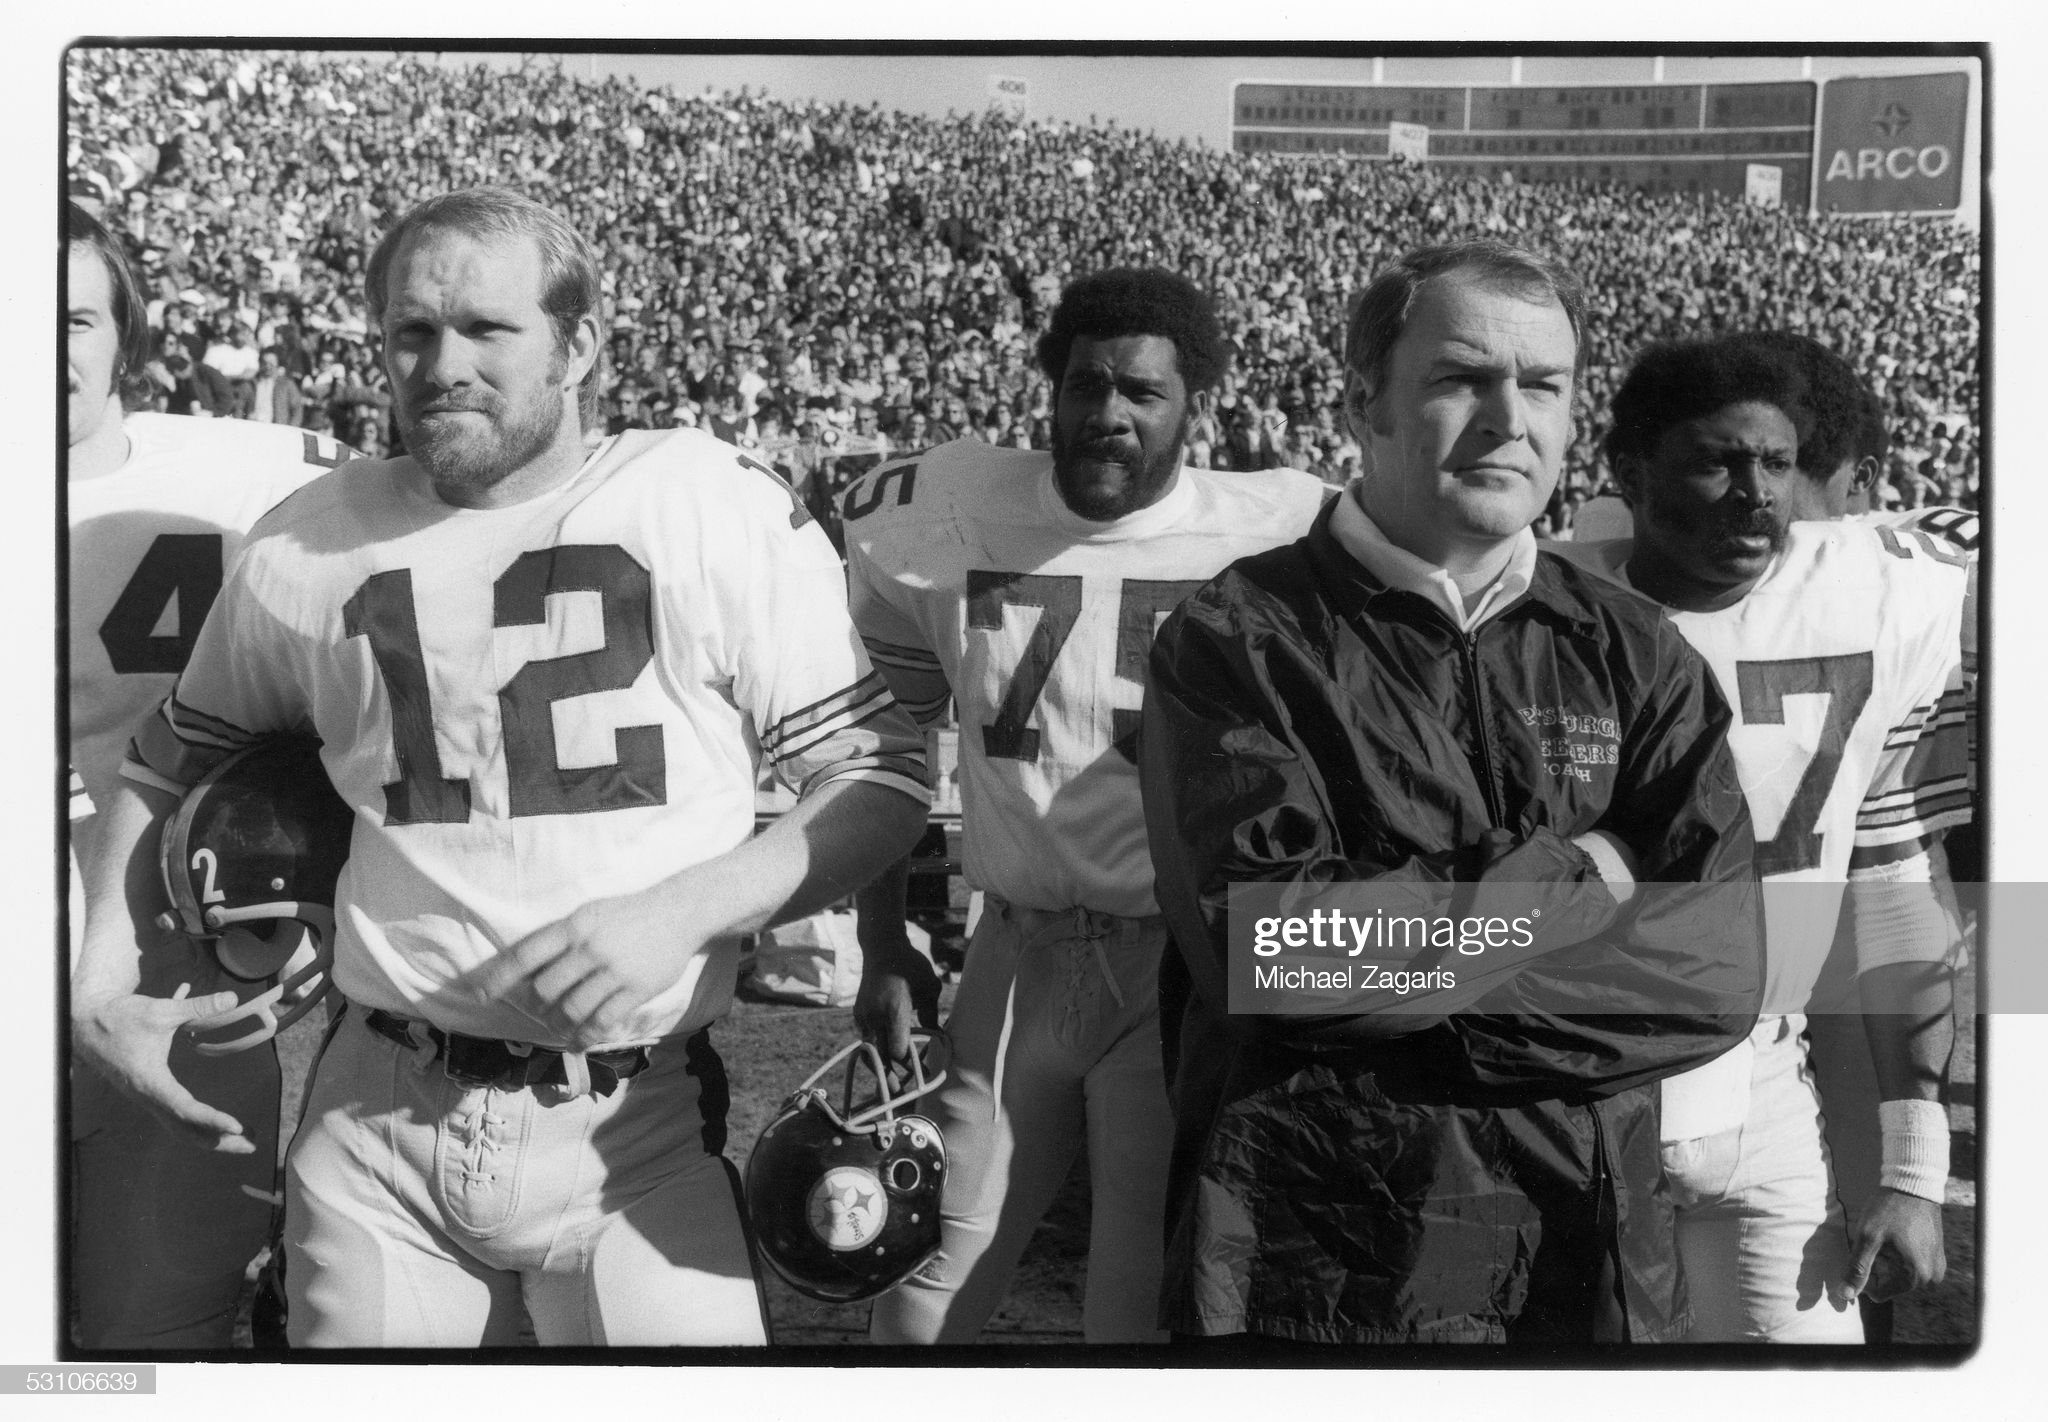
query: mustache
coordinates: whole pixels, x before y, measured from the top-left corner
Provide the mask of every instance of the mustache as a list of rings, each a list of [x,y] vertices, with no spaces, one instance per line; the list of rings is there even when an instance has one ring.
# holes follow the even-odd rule
[[[1143,450],[1135,441],[1106,437],[1077,442],[1072,451],[1076,457],[1113,463],[1134,464],[1143,459]]]
[[[1776,519],[1768,509],[1752,508],[1743,513],[1731,515],[1722,521],[1717,531],[1721,536],[1729,538],[1746,537],[1764,537],[1776,541],[1780,534],[1780,527]]]
[[[439,397],[414,405],[413,412],[417,415],[463,412],[487,412],[492,406],[488,396],[450,396]]]

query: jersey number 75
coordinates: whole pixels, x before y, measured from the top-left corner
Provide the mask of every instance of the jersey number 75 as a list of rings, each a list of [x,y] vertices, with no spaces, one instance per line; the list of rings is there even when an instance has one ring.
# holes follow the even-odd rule
[[[1053,667],[1082,611],[1083,578],[1075,575],[1028,574],[975,569],[967,575],[967,618],[970,629],[1000,631],[1007,607],[1036,608],[1040,614],[1015,671],[999,699],[996,720],[981,727],[985,755],[1036,763],[1041,733],[1029,724]],[[1126,579],[1119,584],[1114,674],[1142,686],[1148,656],[1160,619],[1201,586],[1201,581]],[[1111,740],[1117,752],[1130,762],[1136,762],[1141,713],[1136,709],[1112,708]]]

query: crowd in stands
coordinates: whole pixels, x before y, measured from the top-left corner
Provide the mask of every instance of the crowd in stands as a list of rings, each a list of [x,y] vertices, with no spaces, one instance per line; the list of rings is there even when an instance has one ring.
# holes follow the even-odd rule
[[[1235,154],[1118,127],[917,114],[748,94],[695,95],[567,74],[557,60],[458,68],[411,56],[79,47],[67,61],[71,189],[125,235],[147,279],[158,345],[148,376],[157,408],[269,419],[330,431],[369,454],[390,450],[389,401],[366,324],[362,266],[385,223],[426,195],[475,182],[507,183],[565,212],[599,245],[611,287],[605,419],[611,429],[696,425],[759,452],[827,512],[836,489],[881,458],[963,436],[1022,447],[1048,447],[1052,391],[1034,363],[1033,344],[1064,281],[1108,264],[1157,263],[1184,273],[1216,295],[1235,357],[1214,411],[1190,439],[1195,462],[1243,469],[1291,464],[1343,483],[1359,462],[1339,413],[1345,300],[1390,257],[1421,242],[1498,234],[1560,255],[1586,279],[1593,308],[1575,444],[1544,531],[1558,532],[1606,476],[1598,450],[1606,406],[1629,359],[1649,341],[1747,327],[1812,334],[1855,363],[1883,399],[1892,425],[1884,502],[1976,504],[1979,466],[1979,248],[1975,232],[1946,221],[1818,216],[1709,196],[1656,196],[1612,184],[1514,184],[1404,164]]]

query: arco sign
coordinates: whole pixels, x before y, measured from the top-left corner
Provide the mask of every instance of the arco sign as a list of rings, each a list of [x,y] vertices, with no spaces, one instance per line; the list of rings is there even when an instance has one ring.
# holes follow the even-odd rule
[[[1961,203],[1969,74],[1954,72],[1929,75],[1836,79],[1824,84],[1815,167],[1815,207],[1823,213],[1953,212]]]

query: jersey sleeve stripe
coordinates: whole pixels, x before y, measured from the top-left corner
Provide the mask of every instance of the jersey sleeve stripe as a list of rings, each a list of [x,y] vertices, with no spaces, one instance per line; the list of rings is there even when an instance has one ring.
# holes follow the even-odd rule
[[[193,710],[173,695],[138,726],[121,773],[128,778],[180,792],[198,781],[214,765],[229,754],[254,742],[258,736],[222,719]],[[144,767],[160,780],[130,773],[130,767]]]
[[[1910,805],[1896,807],[1881,813],[1859,815],[1856,826],[1856,835],[1859,842],[1875,842],[1890,838],[1900,830],[1927,829],[1968,822],[1974,813],[1974,797],[1966,787],[1940,794],[1921,797]]]
[[[1928,778],[1906,787],[1867,797],[1858,810],[1858,823],[1871,816],[1880,816],[1914,804],[1967,792],[1970,778],[1962,771],[1953,771],[1947,774]]]
[[[864,704],[858,715],[850,715],[818,729],[818,733],[800,743],[784,743],[781,749],[772,752],[773,759],[779,763],[803,757],[836,736],[864,725],[898,708],[897,703],[885,696]]]
[[[887,642],[876,638],[862,637],[863,643],[873,661],[909,670],[922,671],[939,670],[942,664],[936,655],[925,649]]]
[[[853,684],[805,706],[797,708],[783,716],[763,731],[762,738],[764,744],[800,732],[811,725],[819,724],[878,694],[886,695],[886,687],[878,673],[871,670]]]
[[[196,737],[209,734],[222,741],[237,744],[245,744],[255,739],[254,733],[224,719],[201,712],[181,701],[174,694],[164,702],[163,714],[182,735],[188,734]]]
[[[799,753],[839,730],[865,720],[895,704],[886,685],[877,674],[870,673],[856,687],[827,703],[820,703],[820,709],[802,717],[786,717],[761,738],[762,748],[779,761]]]
[[[77,820],[89,817],[94,813],[94,807],[81,775],[76,769],[69,769],[67,787],[68,820]]]

